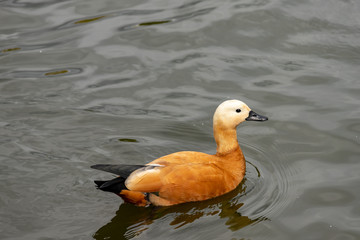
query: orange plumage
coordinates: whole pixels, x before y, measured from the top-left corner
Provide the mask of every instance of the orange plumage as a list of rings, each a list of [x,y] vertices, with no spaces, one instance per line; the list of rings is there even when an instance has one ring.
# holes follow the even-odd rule
[[[95,181],[99,189],[115,193],[121,197],[127,202],[141,206],[152,204],[160,206],[167,206],[187,202],[204,200],[216,197],[224,194],[236,188],[242,180],[245,174],[245,159],[238,143],[237,138],[236,127],[242,122],[246,120],[261,121],[266,121],[267,117],[261,116],[252,111],[247,105],[240,101],[236,100],[228,100],[219,105],[215,112],[213,120],[214,133],[214,137],[217,144],[217,153],[213,155],[197,152],[184,151],[171,154],[161,157],[145,165],[94,165],[93,168],[119,174],[118,178],[108,181]]]

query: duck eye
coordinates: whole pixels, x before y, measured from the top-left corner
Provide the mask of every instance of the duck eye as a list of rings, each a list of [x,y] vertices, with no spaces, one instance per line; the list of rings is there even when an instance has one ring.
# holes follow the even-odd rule
[[[236,112],[239,113],[241,112],[241,109],[236,109]]]

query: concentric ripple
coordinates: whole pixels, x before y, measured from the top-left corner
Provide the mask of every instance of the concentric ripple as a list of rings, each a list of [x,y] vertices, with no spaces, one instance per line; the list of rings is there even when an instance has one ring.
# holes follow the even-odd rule
[[[128,204],[121,204],[115,216],[112,220],[97,231],[94,236],[95,239],[105,239],[109,237],[124,236],[131,238],[142,234],[155,227],[154,226],[166,224],[175,230],[185,228],[189,223],[194,224],[200,224],[207,221],[209,225],[214,224],[214,229],[220,219],[224,219],[226,227],[232,231],[236,231],[247,226],[256,224],[263,221],[271,220],[271,218],[276,216],[290,203],[289,196],[289,191],[290,179],[287,165],[283,164],[283,156],[275,144],[266,145],[266,151],[257,145],[246,142],[240,144],[246,156],[246,162],[247,166],[246,175],[242,183],[234,191],[219,197],[205,201],[181,204],[169,207],[159,207],[138,208]],[[123,216],[131,212],[132,214],[132,221],[123,221]]]
[[[245,181],[243,183],[246,189],[241,200],[244,201],[244,206],[241,211],[248,216],[269,218],[280,213],[289,203],[289,187],[290,179],[289,168],[284,162],[283,156],[280,150],[275,147],[277,146],[266,145],[266,151],[260,146],[247,143],[243,143],[242,147],[247,159],[247,169]]]

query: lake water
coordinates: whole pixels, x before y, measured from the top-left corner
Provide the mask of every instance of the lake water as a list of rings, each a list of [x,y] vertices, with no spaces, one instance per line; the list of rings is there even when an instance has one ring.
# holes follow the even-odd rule
[[[154,0],[56,1],[50,0],[28,1],[2,0],[0,7],[0,239],[7,239],[275,239],[320,239],[343,240],[360,239],[360,0],[278,0],[170,1]],[[95,189],[93,179],[109,179],[113,175],[89,169],[91,164],[102,163],[143,164],[163,155],[182,150],[192,150],[214,153],[216,148],[212,133],[212,115],[218,104],[224,100],[234,98],[244,101],[255,111],[270,118],[267,122],[245,122],[238,127],[238,137],[247,161],[246,178],[235,191],[215,199],[164,208],[142,208],[123,203],[119,197]]]

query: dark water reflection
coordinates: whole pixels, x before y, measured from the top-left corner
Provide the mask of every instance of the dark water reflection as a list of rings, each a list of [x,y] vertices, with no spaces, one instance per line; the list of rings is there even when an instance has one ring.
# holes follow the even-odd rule
[[[220,197],[198,203],[188,203],[170,207],[147,207],[149,208],[138,207],[128,204],[121,204],[114,218],[108,223],[99,229],[93,236],[96,239],[120,239],[124,236],[127,238],[132,238],[148,230],[155,221],[160,222],[160,224],[168,224],[173,229],[178,229],[188,224],[199,220],[203,217],[212,216],[213,220],[211,221],[216,221],[213,216],[225,220],[225,225],[232,231],[236,231],[249,225],[261,221],[267,220],[266,217],[260,217],[252,219],[246,216],[241,216],[241,207],[245,204],[239,201],[239,196],[243,195],[247,191],[242,183],[238,188],[231,192]]]

